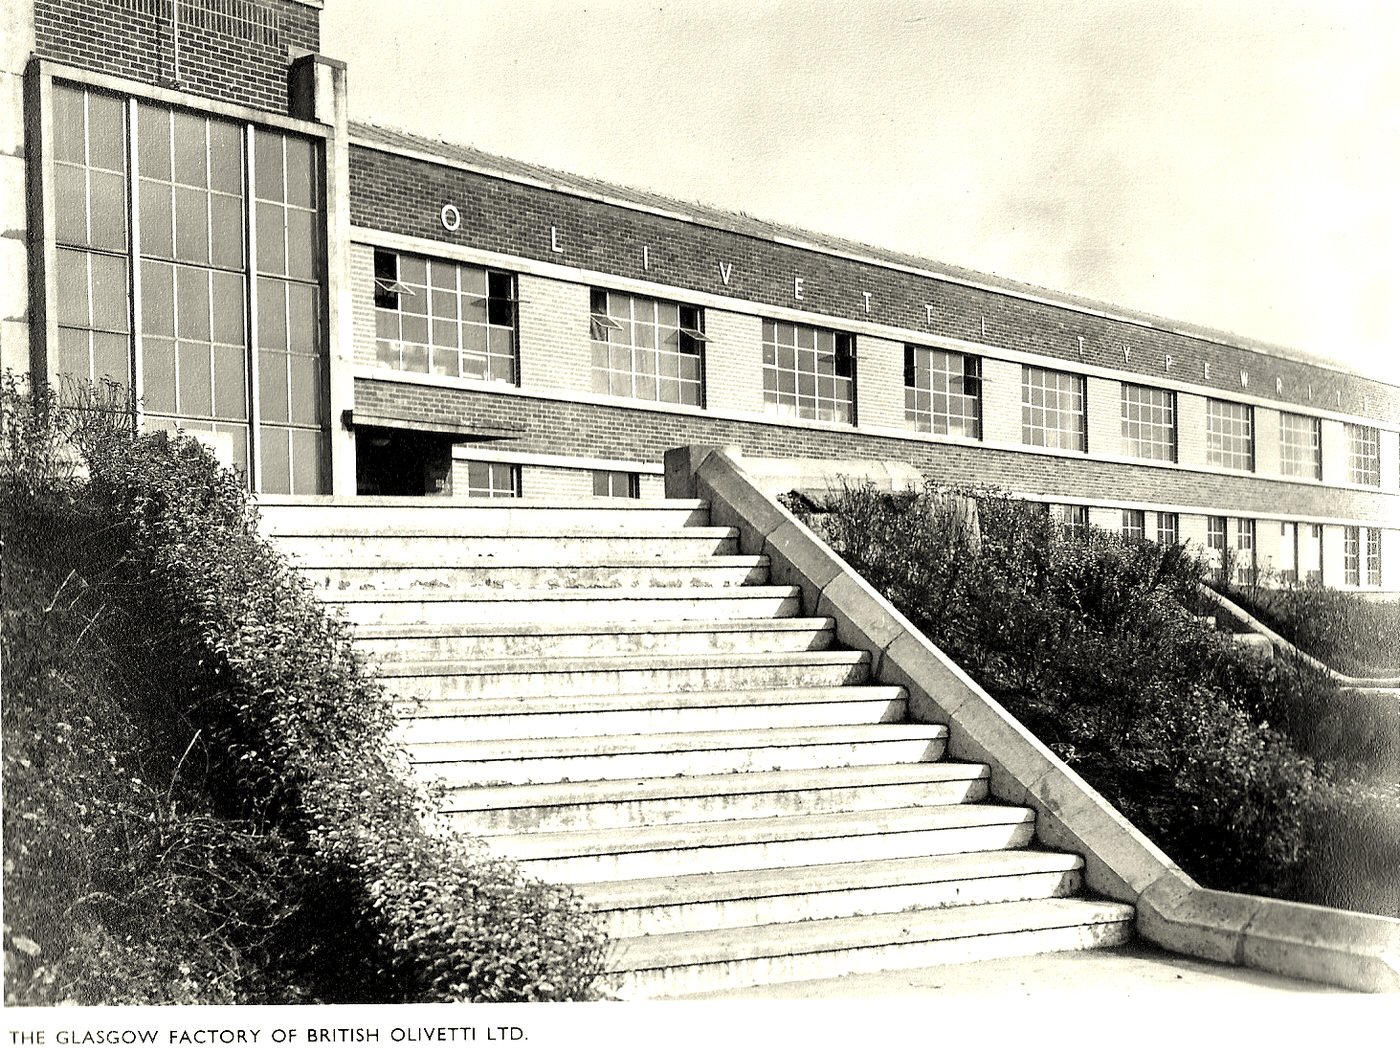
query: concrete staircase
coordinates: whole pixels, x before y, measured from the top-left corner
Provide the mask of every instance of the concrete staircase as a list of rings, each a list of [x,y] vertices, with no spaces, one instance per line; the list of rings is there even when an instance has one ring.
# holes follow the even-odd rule
[[[572,884],[605,919],[616,941],[613,968],[623,997],[652,997],[804,978],[1121,943],[1132,935],[1132,907],[1081,897],[1083,862],[1076,856],[1033,847],[1034,812],[987,801],[987,767],[945,760],[946,728],[905,721],[905,691],[871,682],[867,654],[842,648],[829,619],[803,617],[799,589],[767,585],[767,559],[738,553],[738,531],[712,526],[700,502],[600,500],[584,508],[516,501],[343,500],[263,505],[263,525],[333,605],[343,609],[390,690],[405,699],[401,732],[423,777],[445,780],[447,819],[544,878]]]

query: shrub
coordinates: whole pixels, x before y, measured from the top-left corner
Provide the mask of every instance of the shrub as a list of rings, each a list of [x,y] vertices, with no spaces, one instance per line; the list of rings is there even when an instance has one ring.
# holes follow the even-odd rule
[[[1325,900],[1326,836],[1340,814],[1400,814],[1400,804],[1375,788],[1374,776],[1386,766],[1383,727],[1365,745],[1325,735],[1323,717],[1348,705],[1335,683],[1310,668],[1241,651],[1190,613],[1205,566],[1179,545],[1159,547],[1095,530],[1068,539],[1044,511],[994,492],[881,494],[869,488],[847,489],[830,503],[818,524],[838,552],[922,631],[1201,882],[1229,890]],[[1379,848],[1352,847],[1374,859],[1388,858],[1400,842],[1397,836]],[[965,499],[975,499],[981,536],[968,532]]]
[[[1228,596],[1300,649],[1345,674],[1355,676],[1400,675],[1400,600],[1381,601],[1312,584],[1281,588],[1232,587],[1225,590]]]
[[[35,759],[35,746],[12,735],[10,657],[6,654],[5,803],[7,870],[13,846],[54,843],[15,865],[20,881],[5,880],[7,939],[25,985],[6,988],[21,1000],[119,1001],[124,983],[133,1001],[277,1001],[557,1000],[593,997],[606,944],[571,890],[524,878],[512,862],[486,857],[479,845],[439,835],[430,801],[391,742],[392,706],[360,668],[347,628],[326,614],[307,585],[255,531],[255,513],[240,482],[196,442],[76,421],[51,399],[41,402],[55,447],[76,446],[82,471],[43,482],[45,467],[4,469],[6,546],[21,519],[51,563],[55,546],[85,581],[60,652],[44,657],[28,635],[16,642],[36,663],[40,685],[87,667],[101,690],[67,692],[74,707],[84,698],[104,712],[92,719],[132,731],[106,759],[89,757],[83,776]],[[78,808],[90,800],[109,810],[116,843],[97,822],[65,884],[49,888]],[[59,711],[50,691],[12,699],[28,707],[25,733]],[[7,578],[6,621],[31,619],[48,580],[12,600]],[[43,514],[19,510],[14,479],[37,479],[33,492],[53,495]],[[40,810],[12,808],[12,790],[40,798],[54,819],[35,824]],[[43,767],[43,785],[11,784],[12,771]],[[152,859],[160,863],[152,880],[140,878]],[[88,667],[70,661],[79,650],[92,657]],[[154,822],[128,821],[148,809]],[[193,966],[183,954],[207,951]]]

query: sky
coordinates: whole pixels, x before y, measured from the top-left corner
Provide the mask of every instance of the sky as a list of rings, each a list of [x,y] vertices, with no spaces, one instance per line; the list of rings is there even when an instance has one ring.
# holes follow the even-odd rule
[[[325,0],[322,52],[349,63],[350,117],[473,146],[517,159],[839,236],[1334,358],[1372,376],[1400,382],[1400,6],[1385,0],[512,0]]]

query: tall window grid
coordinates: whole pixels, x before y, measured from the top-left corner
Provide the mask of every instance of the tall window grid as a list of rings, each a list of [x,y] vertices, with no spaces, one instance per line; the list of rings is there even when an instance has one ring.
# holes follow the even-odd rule
[[[327,405],[322,312],[324,264],[318,220],[321,211],[320,146],[313,138],[63,83],[53,84],[53,179],[59,334],[52,371],[88,382],[108,378],[131,390],[146,430],[185,430],[211,445],[225,462],[247,472],[262,491],[273,493],[314,493],[325,489]]]
[[[906,344],[904,350],[905,419],[918,431],[974,439],[981,439],[981,358]]]
[[[1048,506],[1048,512],[1052,519],[1060,525],[1062,537],[1066,540],[1081,540],[1088,536],[1090,524],[1088,506],[1056,504]]]
[[[1322,473],[1321,442],[1321,420],[1314,417],[1284,412],[1280,414],[1280,469],[1282,474],[1293,477],[1321,479]]]
[[[403,371],[515,383],[517,375],[515,278],[512,274],[463,263],[377,249],[374,253],[374,291],[377,362],[384,367]]]
[[[521,497],[521,484],[520,469],[518,465],[495,462],[469,461],[466,465],[466,496],[470,498],[486,498],[491,499]]]
[[[1321,584],[1323,580],[1323,561],[1324,543],[1323,528],[1321,524],[1311,524],[1309,528],[1310,545],[1300,553],[1302,565],[1300,570],[1305,580],[1310,583]]]
[[[1087,435],[1085,405],[1085,381],[1083,377],[1037,367],[1022,366],[1022,441],[1028,445],[1083,452],[1087,450]]]
[[[1175,461],[1177,455],[1176,395],[1173,391],[1123,382],[1121,389],[1122,427],[1122,451],[1123,455],[1162,461]]]
[[[1343,528],[1343,556],[1344,580],[1346,585],[1359,585],[1361,580],[1361,563],[1362,559],[1361,540],[1361,527],[1347,526]]]
[[[1365,486],[1380,487],[1379,429],[1374,427],[1347,423],[1345,429],[1349,482]]]
[[[590,324],[593,390],[600,394],[697,407],[703,405],[702,380],[702,349],[706,341],[701,310],[695,306],[594,288],[591,293]]]
[[[1381,544],[1381,530],[1374,528],[1366,528],[1366,578],[1368,586],[1380,587],[1382,583]]]
[[[1122,535],[1126,538],[1132,540],[1146,540],[1146,513],[1142,510],[1123,509],[1122,514]]]
[[[1237,556],[1236,572],[1237,580],[1243,583],[1254,584],[1257,580],[1256,522],[1252,519],[1239,519],[1236,524]]]
[[[1207,537],[1206,548],[1215,553],[1223,553],[1228,544],[1227,519],[1222,516],[1209,516],[1207,520]]]
[[[1253,408],[1247,405],[1212,399],[1207,399],[1207,453],[1208,463],[1215,466],[1245,471],[1254,471],[1254,445]]]
[[[763,323],[763,378],[765,407],[778,416],[855,424],[855,351],[853,335],[814,327],[765,319]]]

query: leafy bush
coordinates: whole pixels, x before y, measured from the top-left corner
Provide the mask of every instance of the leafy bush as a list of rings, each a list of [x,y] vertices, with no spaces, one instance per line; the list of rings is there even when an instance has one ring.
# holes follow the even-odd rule
[[[606,943],[571,890],[524,878],[512,862],[487,857],[478,844],[439,835],[432,805],[390,740],[393,708],[361,670],[346,627],[327,615],[307,585],[255,531],[255,513],[239,480],[192,439],[132,435],[128,424],[91,399],[72,411],[41,391],[36,415],[11,379],[3,393],[7,444],[0,452],[5,558],[5,882],[7,999],[22,1002],[557,1000],[593,997]],[[53,457],[33,456],[8,441],[49,443]]]
[[[1400,675],[1400,600],[1381,601],[1312,584],[1283,588],[1255,588],[1235,586],[1225,590],[1228,596],[1300,649],[1345,674],[1362,677]]]
[[[1043,510],[994,492],[927,492],[892,495],[848,487],[813,521],[847,562],[1012,712],[1201,882],[1228,890],[1327,901],[1325,845],[1341,814],[1387,815],[1391,841],[1351,850],[1374,860],[1392,857],[1400,843],[1400,802],[1379,776],[1388,764],[1383,729],[1373,729],[1378,745],[1318,733],[1319,717],[1346,705],[1336,683],[1304,666],[1243,652],[1190,611],[1206,567],[1179,545],[1160,547],[1093,530],[1068,539]],[[1376,888],[1368,901],[1372,909],[1394,909],[1390,891]],[[979,531],[971,529],[973,501]]]

